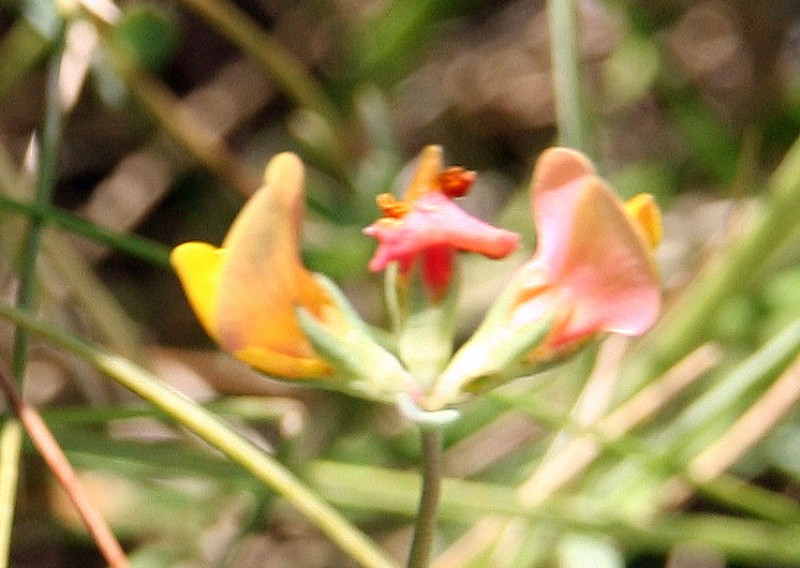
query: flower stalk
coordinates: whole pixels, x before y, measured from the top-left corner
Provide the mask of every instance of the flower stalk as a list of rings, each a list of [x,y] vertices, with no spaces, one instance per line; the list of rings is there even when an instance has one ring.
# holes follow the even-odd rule
[[[425,568],[429,567],[435,537],[441,489],[442,433],[439,428],[420,427],[420,434],[422,454],[421,459],[421,470],[422,486],[413,539],[408,561],[407,568]]]

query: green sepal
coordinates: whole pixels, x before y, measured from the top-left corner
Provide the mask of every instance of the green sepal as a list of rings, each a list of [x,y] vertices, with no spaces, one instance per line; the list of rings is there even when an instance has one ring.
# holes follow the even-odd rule
[[[396,357],[373,338],[367,325],[357,314],[341,291],[333,282],[321,275],[315,274],[315,279],[325,290],[340,313],[344,315],[347,324],[342,331],[337,331],[325,326],[305,309],[301,307],[295,307],[295,313],[301,328],[319,355],[335,368],[337,375],[327,382],[338,390],[363,398],[385,402],[394,402],[400,394],[413,388],[411,377]]]
[[[397,353],[402,362],[413,375],[421,391],[427,391],[433,381],[445,367],[452,356],[454,339],[456,328],[456,312],[459,289],[458,264],[458,257],[454,255],[451,275],[446,289],[438,297],[433,298],[430,290],[426,289],[421,272],[421,267],[418,262],[409,273],[401,275],[397,262],[391,263],[385,272],[386,300],[388,310],[397,340]]]
[[[489,384],[496,386],[534,371],[525,360],[526,356],[545,340],[553,325],[555,318],[555,311],[550,311],[528,325],[515,327],[499,325],[486,326],[486,321],[467,342],[456,353],[447,367],[434,383],[430,393],[425,402],[425,407],[432,411],[460,401],[475,387]]]

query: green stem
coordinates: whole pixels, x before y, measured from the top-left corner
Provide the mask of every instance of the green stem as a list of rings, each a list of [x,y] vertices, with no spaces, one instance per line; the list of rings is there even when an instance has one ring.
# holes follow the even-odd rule
[[[22,449],[23,429],[21,423],[15,418],[9,418],[2,422],[2,428],[0,428],[0,567],[4,568],[8,566],[10,551],[11,535],[13,523],[19,472],[19,461]]]
[[[169,253],[167,248],[155,242],[133,234],[124,234],[112,231],[51,206],[43,206],[22,202],[6,196],[0,195],[0,210],[26,215],[32,220],[45,221],[51,225],[56,225],[68,231],[85,237],[118,251],[140,259],[149,263],[164,267],[169,267],[168,257]]]
[[[48,69],[46,86],[44,115],[38,141],[38,172],[35,199],[36,206],[45,206],[49,204],[56,183],[59,151],[62,133],[63,118],[59,95],[59,84],[62,41],[59,37]],[[3,423],[0,433],[0,453],[3,457],[0,467],[0,496],[3,500],[0,504],[0,553],[0,568],[7,567],[12,535],[20,455],[23,431],[17,419],[9,419]],[[19,269],[19,291],[16,304],[22,309],[28,310],[33,307],[36,288],[36,266],[45,220],[33,218],[22,247]],[[26,330],[18,327],[15,331],[12,354],[12,376],[22,386],[27,365],[30,338]]]
[[[560,144],[590,153],[588,136],[583,120],[583,109],[580,82],[580,62],[577,38],[577,4],[575,0],[548,0],[547,5],[551,43],[551,60],[554,97]]]
[[[411,568],[427,568],[430,563],[430,558],[436,531],[437,518],[441,487],[442,433],[437,427],[432,429],[421,427],[420,431],[422,446],[422,489],[415,524],[415,530],[407,566]]]
[[[603,503],[602,499],[556,495],[540,506],[527,508],[520,504],[516,488],[487,483],[445,478],[442,484],[441,516],[456,523],[473,524],[488,515],[524,518],[572,531],[609,535],[631,552],[637,551],[663,553],[687,543],[718,551],[731,561],[740,560],[761,565],[800,566],[800,541],[796,537],[799,526],[796,517],[773,522],[733,515],[691,514],[669,515],[646,521]],[[309,479],[324,496],[343,507],[413,516],[417,481],[414,473],[360,465],[320,461],[314,463],[309,472]]]
[[[38,152],[38,171],[35,200],[35,206],[44,207],[49,205],[57,177],[58,157],[61,141],[63,117],[59,97],[60,57],[53,57],[47,76],[45,113],[39,137]],[[32,218],[23,247],[19,270],[19,279],[20,285],[17,304],[20,309],[30,310],[33,305],[36,288],[36,267],[43,231],[46,221],[42,218]],[[14,341],[12,369],[15,379],[21,383],[26,369],[29,338],[25,329],[16,329]]]
[[[278,462],[241,436],[221,420],[193,401],[167,386],[155,376],[126,359],[100,349],[58,329],[50,323],[39,321],[29,314],[7,306],[0,305],[0,317],[10,320],[84,360],[101,372],[146,400],[248,471],[300,511],[347,554],[365,568],[394,568],[393,564],[370,539]]]

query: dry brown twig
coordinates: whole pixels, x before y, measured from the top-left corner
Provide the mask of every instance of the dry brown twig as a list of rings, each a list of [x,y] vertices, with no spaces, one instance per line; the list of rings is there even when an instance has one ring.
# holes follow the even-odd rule
[[[5,371],[0,368],[0,384],[11,407],[19,419],[33,443],[57,480],[74,505],[101,553],[112,568],[128,568],[129,564],[125,553],[100,513],[94,508],[83,489],[74,470],[64,454],[60,446],[35,408],[27,404],[22,398],[18,390]]]

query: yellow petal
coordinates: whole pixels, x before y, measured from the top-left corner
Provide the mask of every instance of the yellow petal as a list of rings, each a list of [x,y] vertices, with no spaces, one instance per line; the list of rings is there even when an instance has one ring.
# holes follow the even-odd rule
[[[196,242],[190,242],[179,245],[170,253],[170,261],[183,287],[190,304],[207,333],[215,340],[219,339],[216,327],[215,317],[221,268],[225,257],[225,251],[206,243]]]
[[[652,195],[643,193],[635,196],[629,200],[624,204],[626,213],[642,230],[651,249],[653,249],[660,243],[662,236],[662,221],[660,211]]]

